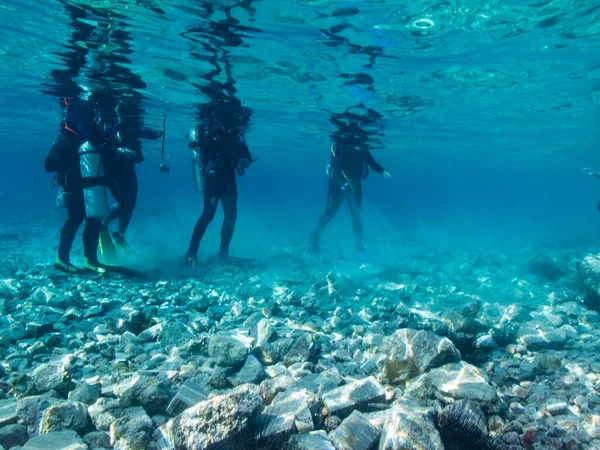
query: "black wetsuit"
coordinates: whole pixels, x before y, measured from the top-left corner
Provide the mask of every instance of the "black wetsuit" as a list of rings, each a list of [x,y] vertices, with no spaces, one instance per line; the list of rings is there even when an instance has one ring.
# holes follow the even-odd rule
[[[58,259],[65,264],[70,264],[70,252],[78,229],[86,217],[82,180],[79,157],[79,147],[86,140],[72,128],[62,122],[59,129],[59,134],[45,160],[45,171],[50,172],[56,172],[58,180],[65,193],[65,199],[68,216],[61,230],[58,252]],[[96,220],[87,220],[83,234],[84,257],[92,264],[97,263],[97,249],[101,223]]]
[[[108,223],[118,218],[119,222],[118,230],[121,235],[125,234],[130,223],[136,205],[138,193],[138,180],[135,168],[135,164],[142,163],[144,160],[140,139],[159,139],[163,134],[148,128],[144,128],[136,133],[130,129],[119,131],[120,135],[120,141],[118,145],[133,150],[134,155],[126,155],[119,153],[114,147],[108,166],[110,180],[109,185],[112,194],[117,202],[111,206]]]
[[[311,239],[314,250],[318,250],[320,237],[324,229],[337,213],[343,200],[347,200],[350,210],[355,238],[357,251],[363,251],[363,224],[361,216],[362,198],[362,179],[367,176],[369,167],[378,173],[384,173],[384,168],[375,161],[369,150],[365,149],[359,150],[342,146],[334,146],[331,157],[326,211],[320,218]]]
[[[252,159],[243,134],[233,131],[207,131],[200,129],[201,140],[198,144],[201,148],[202,160],[205,168],[204,179],[204,209],[195,226],[187,255],[194,257],[198,253],[199,246],[209,224],[213,219],[220,199],[224,214],[224,220],[221,231],[220,253],[227,256],[234,231],[237,217],[237,189],[236,172],[242,175],[243,171],[237,171],[237,163],[243,158]]]

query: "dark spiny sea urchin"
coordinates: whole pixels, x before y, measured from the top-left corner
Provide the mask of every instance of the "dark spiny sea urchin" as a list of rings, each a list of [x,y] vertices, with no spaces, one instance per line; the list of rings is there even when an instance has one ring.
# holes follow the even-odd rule
[[[440,411],[437,417],[437,426],[443,443],[446,450],[504,450],[506,447],[502,441],[489,435],[486,418],[478,404],[471,400],[459,400]]]

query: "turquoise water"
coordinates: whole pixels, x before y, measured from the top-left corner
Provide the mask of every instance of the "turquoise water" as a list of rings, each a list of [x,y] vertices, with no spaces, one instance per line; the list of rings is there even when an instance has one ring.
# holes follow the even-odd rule
[[[381,114],[375,156],[395,177],[388,182],[374,175],[365,183],[367,238],[423,231],[450,238],[513,239],[517,241],[582,239],[587,245],[596,243],[598,184],[580,169],[600,165],[597,149],[600,72],[597,57],[600,41],[600,9],[595,1],[378,1],[188,2],[130,1],[66,2],[2,1],[3,40],[0,44],[2,95],[0,99],[0,141],[6,163],[0,169],[0,199],[8,212],[56,214],[48,178],[39,169],[62,114],[58,100],[59,82],[55,74],[65,70],[76,51],[89,45],[77,39],[77,29],[110,27],[110,42],[99,51],[106,70],[100,81],[141,100],[146,126],[162,130],[163,113],[167,112],[166,158],[173,171],[168,175],[158,173],[160,141],[145,142],[146,162],[139,167],[141,191],[132,227],[143,227],[140,217],[155,216],[177,236],[173,245],[182,248],[196,216],[197,197],[193,195],[185,135],[193,121],[194,107],[208,100],[199,91],[209,80],[224,84],[228,69],[243,105],[253,110],[246,141],[259,161],[241,181],[241,208],[255,228],[243,241],[257,240],[254,251],[272,237],[270,244],[295,244],[304,241],[325,203],[324,167],[328,159],[330,116],[362,103]],[[343,234],[349,223],[337,220],[338,226]],[[85,82],[85,73],[74,81]]]
[[[0,0],[0,150],[0,448],[108,448],[157,450],[185,440],[178,448],[289,450],[392,448],[402,438],[427,443],[418,448],[455,450],[600,449],[600,213],[600,180],[583,169],[600,169],[600,4],[598,0],[462,0],[408,1],[248,0],[194,1],[116,0],[110,1]],[[56,187],[43,165],[63,116],[62,98],[107,91],[137,114],[133,119],[156,131],[166,130],[165,139],[143,141],[145,161],[137,166],[139,198],[127,236],[130,252],[118,252],[119,263],[140,271],[64,274],[52,266],[66,210],[56,207]],[[223,216],[220,208],[199,248],[199,268],[184,267],[182,260],[204,202],[194,187],[186,132],[205,117],[207,103],[225,91],[239,99],[248,123],[244,136],[256,161],[238,180],[239,206],[231,254],[242,259],[216,260]],[[323,234],[319,256],[310,251],[309,238],[326,204],[328,162],[334,125],[353,112],[368,117],[363,133],[376,160],[392,175],[389,180],[373,171],[363,185],[366,254],[357,263],[350,215],[345,205]],[[79,234],[70,256],[77,267],[84,265]]]

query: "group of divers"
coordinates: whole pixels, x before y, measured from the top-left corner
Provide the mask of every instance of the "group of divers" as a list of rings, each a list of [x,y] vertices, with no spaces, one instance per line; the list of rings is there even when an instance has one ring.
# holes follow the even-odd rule
[[[95,102],[81,97],[63,98],[65,113],[59,125],[58,135],[45,160],[45,171],[56,174],[59,189],[57,204],[67,209],[67,218],[62,228],[54,267],[68,273],[91,272],[101,274],[119,269],[115,263],[116,247],[127,253],[128,247],[125,237],[135,207],[138,194],[138,183],[135,166],[144,160],[140,139],[164,139],[164,132],[145,128],[135,130],[127,129],[114,111],[107,113]],[[242,176],[255,160],[251,154],[242,131],[234,127],[228,127],[218,120],[208,120],[193,127],[187,135],[191,155],[195,189],[203,194],[203,211],[195,225],[184,260],[186,266],[197,268],[197,256],[201,241],[221,202],[224,215],[221,229],[219,258],[227,261],[237,218],[237,176]],[[358,259],[364,258],[362,214],[362,182],[371,169],[387,178],[392,177],[372,156],[369,146],[359,140],[340,138],[332,141],[330,162],[327,167],[328,185],[326,209],[319,219],[310,239],[311,248],[317,254],[320,250],[320,236],[345,200],[349,206]],[[84,268],[79,268],[71,263],[70,254],[78,229],[84,222],[83,238]],[[109,227],[115,220],[118,224],[116,230],[110,234]],[[108,191],[116,202],[110,206]]]

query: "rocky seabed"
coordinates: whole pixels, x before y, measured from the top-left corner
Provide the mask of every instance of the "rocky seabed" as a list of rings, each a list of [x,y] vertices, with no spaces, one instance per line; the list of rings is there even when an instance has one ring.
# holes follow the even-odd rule
[[[2,314],[0,332],[0,449],[117,450],[281,449],[293,450],[600,449],[600,317],[595,310],[600,301],[600,257],[591,255],[574,262],[567,256],[536,256],[523,263],[500,254],[431,257],[424,255],[422,263],[366,269],[352,274],[314,270],[291,252],[276,272],[250,267],[209,268],[198,278],[135,280],[118,277],[67,277],[42,264],[24,269],[5,259],[0,288]],[[515,276],[524,267],[524,277]]]

